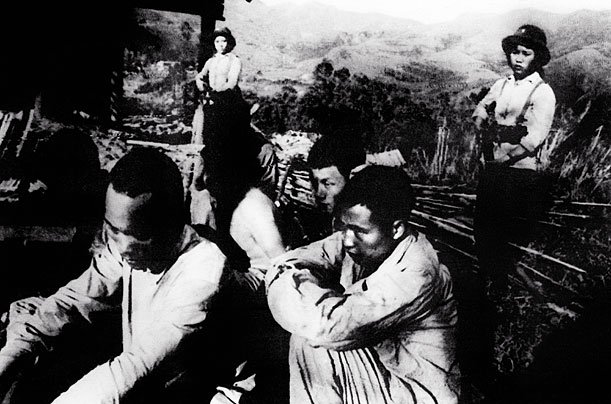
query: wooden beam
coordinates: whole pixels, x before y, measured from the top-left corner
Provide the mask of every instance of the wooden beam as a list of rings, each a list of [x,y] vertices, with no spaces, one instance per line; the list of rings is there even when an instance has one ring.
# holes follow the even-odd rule
[[[191,154],[199,154],[204,146],[196,144],[178,144],[176,145],[165,143],[148,141],[132,140],[131,139],[126,141],[127,144],[132,146],[149,147],[157,148],[169,151],[183,150],[184,151]]]
[[[543,279],[569,292],[574,295],[578,295],[578,293],[574,290],[565,286],[546,275],[527,265],[522,263],[518,263],[518,266],[523,268]]]
[[[529,254],[540,257],[548,261],[553,262],[566,268],[578,273],[583,274],[587,274],[587,271],[573,265],[560,260],[556,258],[550,256],[538,251],[534,250],[530,248],[521,246],[514,243],[507,243],[515,248],[519,249]]]
[[[76,232],[76,227],[72,226],[36,226],[14,225],[0,225],[0,241],[17,240],[51,242],[71,242]]]

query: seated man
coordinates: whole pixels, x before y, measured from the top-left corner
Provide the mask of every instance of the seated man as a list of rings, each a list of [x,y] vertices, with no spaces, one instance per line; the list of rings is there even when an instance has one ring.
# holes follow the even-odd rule
[[[307,162],[311,172],[312,185],[316,204],[316,213],[310,215],[297,218],[305,234],[298,236],[311,242],[324,238],[332,233],[332,214],[335,203],[335,199],[344,187],[350,176],[351,171],[366,163],[366,154],[358,138],[350,137],[338,132],[331,134],[324,135],[315,142],[308,155]]]
[[[350,176],[351,171],[366,162],[366,154],[359,141],[348,137],[337,134],[338,135],[324,135],[316,141],[309,152],[307,162],[311,170],[316,202],[320,210],[331,214],[335,205],[335,199],[344,187]]]
[[[194,371],[209,363],[206,357],[196,359],[192,349],[202,343],[197,337],[208,328],[210,306],[218,292],[224,270],[225,257],[213,243],[198,236],[192,228],[184,224],[182,179],[178,169],[169,157],[152,150],[138,149],[130,152],[118,161],[110,173],[110,184],[107,188],[103,231],[92,247],[93,257],[90,267],[79,277],[58,290],[55,294],[39,302],[30,302],[30,310],[16,315],[9,321],[6,344],[0,351],[0,398],[20,374],[34,363],[35,357],[54,345],[55,338],[77,324],[89,324],[102,313],[120,308],[122,312],[122,353],[92,369],[52,402],[57,403],[109,403],[126,402],[126,396],[135,400],[141,392],[162,402],[163,392],[172,391],[173,402],[181,402],[179,386],[185,386]],[[11,306],[11,316],[20,312],[19,301]]]
[[[407,175],[398,168],[369,166],[356,173],[339,196],[336,205],[340,231],[320,241],[287,253],[280,257],[266,278],[269,305],[276,321],[292,334],[290,350],[290,396],[293,403],[457,403],[459,391],[459,371],[455,357],[455,330],[457,322],[457,308],[452,292],[452,283],[447,268],[439,262],[435,251],[425,237],[410,227],[408,221],[414,198]]]

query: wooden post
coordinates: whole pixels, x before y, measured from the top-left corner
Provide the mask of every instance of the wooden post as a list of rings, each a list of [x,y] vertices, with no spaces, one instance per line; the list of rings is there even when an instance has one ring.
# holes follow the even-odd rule
[[[126,45],[126,38],[120,33],[129,31],[129,25],[131,22],[130,16],[134,11],[134,9],[125,5],[117,5],[115,12],[118,17],[115,22],[116,26],[113,34],[109,36],[109,40],[113,41],[111,45],[111,52],[108,68],[108,106],[106,118],[113,125],[121,124],[122,116],[121,105],[122,105],[124,93],[123,73],[125,61],[124,58],[124,53]]]
[[[42,96],[41,92],[38,92],[35,97],[33,113],[34,119],[38,120],[42,119],[43,115],[42,110]]]
[[[201,71],[206,61],[212,56],[214,51],[212,35],[214,31],[216,23],[215,17],[209,13],[203,13],[201,16],[201,24],[200,43],[198,55],[198,71]]]
[[[120,121],[120,103],[122,98],[123,90],[123,83],[122,66],[112,69],[110,80],[110,87],[109,118],[112,123],[116,123]]]

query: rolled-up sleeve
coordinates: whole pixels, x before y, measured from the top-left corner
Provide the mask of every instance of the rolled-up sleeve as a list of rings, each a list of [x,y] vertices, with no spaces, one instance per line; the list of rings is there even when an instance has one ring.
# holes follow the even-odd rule
[[[535,150],[546,138],[551,128],[554,116],[556,99],[553,91],[550,86],[546,84],[542,84],[535,91],[532,96],[531,105],[527,110],[524,116],[525,120],[525,124],[528,134],[522,138],[520,143],[526,149],[531,152]]]

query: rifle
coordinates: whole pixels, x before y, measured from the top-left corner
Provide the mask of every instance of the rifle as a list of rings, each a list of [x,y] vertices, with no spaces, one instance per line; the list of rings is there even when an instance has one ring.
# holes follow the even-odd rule
[[[526,126],[522,125],[523,118],[518,120],[517,124],[513,126],[501,125],[492,120],[487,120],[482,128],[481,143],[482,141],[482,152],[486,161],[490,161],[494,160],[493,151],[494,143],[502,143],[519,144],[522,138],[527,135],[528,132]],[[485,108],[489,117],[494,117],[496,105],[496,102],[493,102]]]
[[[495,139],[496,132],[491,129],[492,125],[496,125],[496,123],[492,124],[490,118],[490,117],[494,117],[496,106],[496,101],[494,101],[485,107],[486,112],[489,118],[484,123],[481,129],[480,135],[480,139],[482,154],[485,161],[490,161],[494,160],[493,151],[493,143]]]

